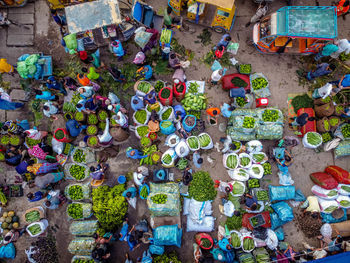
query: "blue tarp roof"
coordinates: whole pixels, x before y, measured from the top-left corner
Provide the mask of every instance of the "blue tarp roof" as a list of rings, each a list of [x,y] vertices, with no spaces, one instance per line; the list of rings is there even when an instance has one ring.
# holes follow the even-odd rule
[[[350,262],[350,252],[345,252],[343,253],[337,254],[333,256],[328,256],[328,257],[317,260],[309,261],[311,263],[311,262],[314,263],[346,263]]]

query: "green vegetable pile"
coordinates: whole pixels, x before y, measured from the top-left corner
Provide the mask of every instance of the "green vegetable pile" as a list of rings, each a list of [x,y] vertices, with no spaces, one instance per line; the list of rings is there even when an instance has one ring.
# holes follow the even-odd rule
[[[64,132],[61,130],[57,130],[55,133],[55,138],[59,140],[63,139],[65,136]]]
[[[350,138],[350,124],[344,124],[341,128],[341,132],[344,138]]]
[[[239,231],[242,227],[242,219],[243,215],[241,214],[240,216],[236,216],[234,215],[231,217],[227,217],[225,224],[229,230],[237,230]]]
[[[93,263],[96,262],[92,259],[76,259],[72,262],[75,263]]]
[[[89,145],[94,146],[98,144],[98,138],[95,136],[90,136],[87,141]]]
[[[171,158],[170,154],[167,154],[163,156],[162,161],[164,164],[169,165],[172,161],[172,156]]]
[[[171,121],[163,121],[161,125],[163,128],[167,128],[173,125]]]
[[[249,157],[246,157],[244,156],[240,158],[240,165],[243,167],[245,167],[249,165],[251,160],[250,161]]]
[[[237,167],[238,159],[237,161],[237,156],[235,155],[229,155],[226,160],[226,166],[229,168],[234,169]]]
[[[241,245],[241,238],[239,236],[236,232],[232,232],[231,235],[231,243],[234,248],[239,248]]]
[[[238,106],[240,107],[244,107],[248,102],[246,98],[238,97],[235,98],[235,99]]]
[[[40,213],[36,210],[32,210],[34,211],[31,211],[25,214],[25,219],[27,223],[30,223],[35,222],[40,220]]]
[[[337,105],[335,109],[336,114],[340,114],[344,112],[344,107],[341,105]]]
[[[330,118],[329,122],[331,126],[335,127],[336,126],[339,124],[340,120],[337,118]]]
[[[263,112],[262,117],[263,121],[266,122],[276,122],[278,120],[279,116],[278,112],[277,110],[273,110],[267,109]]]
[[[196,95],[190,92],[188,92],[187,94],[186,92],[185,98],[180,102],[183,104],[185,111],[194,110],[198,111],[206,109],[207,106],[206,101],[206,97],[203,95]]]
[[[169,119],[170,116],[173,110],[172,108],[168,108],[165,112],[162,113],[162,119],[165,120]]]
[[[171,93],[169,88],[163,88],[160,95],[161,98],[165,99],[169,98]]]
[[[41,142],[41,140],[37,140],[27,137],[26,138],[26,144],[31,147],[37,145]]]
[[[323,125],[325,130],[328,131],[329,131],[330,127],[329,121],[325,119],[324,121],[323,119]]]
[[[327,207],[324,211],[324,212],[331,213],[339,207],[336,206],[331,206]]]
[[[211,143],[211,139],[209,135],[205,134],[198,136],[198,139],[201,147],[206,147]]]
[[[137,87],[138,90],[142,92],[147,94],[150,90],[151,88],[151,84],[147,82],[140,82]]]
[[[167,201],[167,195],[165,194],[157,194],[153,196],[152,195],[151,199],[153,203],[160,204],[165,204]]]
[[[199,147],[199,141],[197,137],[189,137],[187,141],[190,148],[193,149],[198,149]]]
[[[193,180],[192,180],[190,185],[189,186],[189,198],[193,198],[197,201],[201,202],[210,200],[214,200],[217,194],[217,192],[215,188],[214,187],[214,182],[211,178],[209,172],[199,171],[194,173],[193,174]]]
[[[128,209],[128,205],[125,199],[122,194],[125,189],[124,184],[120,184],[113,187],[106,186],[106,185],[93,189],[92,194],[92,200],[93,204],[92,209],[93,207],[94,214],[98,220],[101,227],[106,231],[116,231],[123,221],[125,215]]]
[[[184,170],[188,165],[188,160],[185,158],[181,158],[177,163],[176,165],[179,170]]]
[[[252,238],[244,238],[243,241],[243,248],[248,251],[249,251],[255,248],[254,241]]]
[[[139,126],[137,129],[137,131],[140,137],[143,137],[147,135],[149,131],[149,128],[146,126]]]
[[[153,263],[181,263],[181,262],[178,258],[175,251],[174,251],[167,254],[164,253],[164,254],[157,256],[153,256]]]
[[[244,74],[250,74],[251,72],[251,64],[240,64],[239,67],[239,73]]]
[[[239,150],[240,149],[242,145],[241,142],[237,141],[232,141],[232,144],[236,146],[236,149],[234,150]]]
[[[266,251],[265,253],[258,253],[255,258],[256,262],[257,263],[267,263],[271,262],[269,255]]]
[[[255,90],[259,90],[265,88],[268,84],[268,83],[266,79],[262,77],[259,77],[255,79],[252,82],[252,88]]]
[[[79,185],[73,185],[69,187],[68,192],[69,195],[72,200],[79,200],[83,199],[84,195],[83,194],[83,190],[81,186]]]
[[[247,87],[248,84],[242,79],[238,77],[233,77],[235,78],[231,79],[231,83],[236,87],[240,87],[244,88]]]
[[[85,178],[85,172],[86,168],[83,166],[77,164],[73,164],[70,168],[69,171],[71,176],[75,178],[77,180],[81,180]]]
[[[76,150],[73,156],[73,160],[76,162],[80,163],[85,162],[86,155],[83,150],[79,149],[77,150]]]
[[[264,175],[268,175],[272,174],[271,165],[269,162],[266,162],[263,164],[262,165],[264,169]]]
[[[248,182],[248,187],[251,188],[256,188],[260,187],[260,183],[258,179],[254,178],[253,179],[249,179]]]
[[[41,232],[41,230],[42,230],[40,225],[39,224],[35,224],[31,226],[27,229],[30,231],[32,235],[35,235]]]
[[[108,113],[104,110],[100,110],[98,113],[98,117],[100,120],[101,121],[106,121],[106,120],[108,117]]]
[[[261,190],[257,192],[256,195],[257,199],[260,201],[267,201],[269,199],[268,192],[265,190]]]
[[[98,128],[102,130],[104,130],[106,126],[106,123],[104,122],[99,122],[98,124]]]
[[[137,122],[142,123],[140,124],[145,124],[147,116],[147,114],[145,110],[139,110],[135,112],[134,116]]]
[[[157,152],[157,146],[153,144],[154,145],[149,146],[145,146],[144,144],[142,151],[143,149],[143,155],[147,155],[147,157],[145,158],[140,159],[140,165],[146,164],[147,165],[152,165],[158,162],[160,158],[158,153]]]
[[[345,207],[349,207],[350,206],[350,202],[346,200],[342,200],[339,202],[341,206]]]
[[[195,82],[190,82],[189,89],[188,91],[191,93],[196,93],[198,92],[198,88],[201,86],[197,83]]]
[[[161,33],[160,40],[161,43],[170,43],[171,39],[172,31],[168,29],[163,29]]]
[[[76,112],[74,116],[75,120],[78,121],[83,121],[85,116],[84,117],[84,113],[82,112]]]
[[[149,194],[147,187],[144,186],[144,188],[143,186],[140,192],[140,196],[145,199]]]
[[[67,210],[69,216],[74,219],[82,219],[83,217],[83,209],[81,204],[73,203],[71,204],[69,204]]]
[[[322,144],[322,136],[320,134],[313,132],[308,132],[306,136],[307,136],[307,142],[310,144],[315,146],[320,144],[321,142]]]
[[[153,109],[151,109],[151,107],[149,104],[146,109],[147,109],[148,112],[152,112],[152,110],[156,111],[157,112],[161,111],[160,110],[160,106],[159,105],[157,106]]]
[[[257,163],[258,163],[262,162],[265,158],[265,155],[261,153],[260,154],[254,153],[252,156],[253,160]]]
[[[151,140],[147,137],[142,137],[140,141],[141,145],[143,146],[147,146],[151,144]]]
[[[202,238],[200,243],[203,248],[209,248],[213,245],[212,244],[209,239],[205,238]]]
[[[254,128],[255,123],[255,119],[252,117],[244,117],[243,123],[242,127],[245,128]]]
[[[88,116],[88,120],[87,120],[89,124],[94,125],[96,125],[98,123],[98,119],[96,114],[89,114]]]
[[[314,104],[312,99],[306,94],[302,94],[304,95],[300,95],[293,98],[291,103],[294,109],[294,112],[297,113],[297,111],[301,108],[313,108]]]
[[[158,93],[164,86],[164,82],[159,80],[158,80],[155,85],[154,87],[156,92]]]
[[[339,193],[335,190],[330,190],[327,194],[327,196],[331,197],[334,196],[335,196]]]
[[[345,191],[349,192],[350,194],[350,186],[342,185],[341,188],[342,189]]]
[[[322,141],[325,143],[330,141],[331,139],[332,141],[332,137],[329,132],[325,132],[327,133],[323,133],[322,136]]]
[[[232,192],[233,195],[243,195],[244,193],[244,186],[239,182],[235,181],[232,185],[233,189]]]

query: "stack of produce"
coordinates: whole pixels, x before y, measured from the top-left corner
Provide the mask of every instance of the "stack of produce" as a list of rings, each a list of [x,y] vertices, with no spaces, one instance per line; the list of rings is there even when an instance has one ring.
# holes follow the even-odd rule
[[[198,111],[206,109],[207,106],[206,99],[205,95],[201,94],[196,94],[189,92],[187,93],[186,93],[185,97],[181,102],[184,107],[185,111],[194,110]]]
[[[15,230],[19,228],[19,217],[17,216],[16,215],[14,211],[10,211],[6,212],[3,212],[3,213],[0,219],[1,225],[1,227],[3,231],[3,235],[5,235],[11,230]]]

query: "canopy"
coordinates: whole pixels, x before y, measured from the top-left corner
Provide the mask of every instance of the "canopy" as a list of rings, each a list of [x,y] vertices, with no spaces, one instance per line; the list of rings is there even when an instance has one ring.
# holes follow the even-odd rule
[[[281,8],[277,12],[277,35],[281,36],[302,37],[318,38],[329,39],[333,39],[337,37],[337,24],[336,7],[318,6],[314,6],[310,7],[306,6],[289,6]]]
[[[227,9],[231,10],[234,5],[235,0],[198,0],[198,2],[214,5],[224,9]]]
[[[94,29],[113,24],[119,24],[122,22],[119,7],[118,0],[97,0],[99,1],[88,2],[80,4],[69,6],[65,8],[66,17],[67,19],[68,29],[71,34],[85,31]]]
[[[331,256],[328,256],[324,258],[317,260],[310,261],[310,263],[345,263],[349,262],[350,252],[345,252]]]

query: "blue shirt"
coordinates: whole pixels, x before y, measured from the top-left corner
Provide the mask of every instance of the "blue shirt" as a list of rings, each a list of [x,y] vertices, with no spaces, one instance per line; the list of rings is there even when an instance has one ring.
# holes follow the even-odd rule
[[[253,204],[257,204],[257,199],[255,197],[249,198],[251,197],[246,197],[246,201],[245,202],[246,206],[250,208]]]
[[[117,47],[111,44],[112,49],[113,53],[114,53],[119,57],[124,56],[125,53],[122,46],[121,42],[118,40],[117,40],[113,42],[117,43],[118,46]]]
[[[148,80],[152,77],[153,74],[152,69],[150,65],[147,65],[143,67],[148,68],[148,70],[149,71],[145,72],[145,79]]]
[[[223,117],[228,118],[231,116],[232,111],[229,110],[230,106],[230,105],[226,103],[225,102],[221,108],[221,115],[222,113]]]
[[[328,63],[324,63],[317,65],[317,67],[315,71],[314,72],[310,72],[310,75],[311,79],[322,76],[326,75],[332,72],[332,70],[327,70],[327,69],[329,65]]]
[[[225,39],[231,35],[228,34],[224,34],[226,35],[223,35],[221,39],[217,45],[217,47],[222,46],[224,46],[226,48],[228,45],[230,41],[226,41]]]
[[[329,56],[333,53],[337,51],[338,51],[339,48],[337,48],[339,47],[333,44],[329,44],[327,45],[322,49],[321,54],[324,56]]]
[[[27,172],[27,169],[28,165],[26,161],[22,161],[19,165],[17,165],[15,169],[16,169],[17,173],[19,173],[21,175]]]
[[[50,91],[42,91],[42,95],[36,95],[35,98],[38,99],[49,100],[53,100],[55,99],[55,95],[52,95]]]
[[[71,119],[66,122],[66,128],[71,136],[73,137],[77,137],[80,133],[82,129],[79,123],[75,120],[74,120]]]
[[[346,74],[348,75],[345,75],[344,79],[342,80],[341,85],[344,87],[350,87],[350,74]]]
[[[134,187],[131,187],[129,188],[122,193],[122,196],[126,198],[127,198],[127,193],[129,192],[131,193],[131,197],[129,198],[133,198],[136,197],[137,191],[138,190]]]

